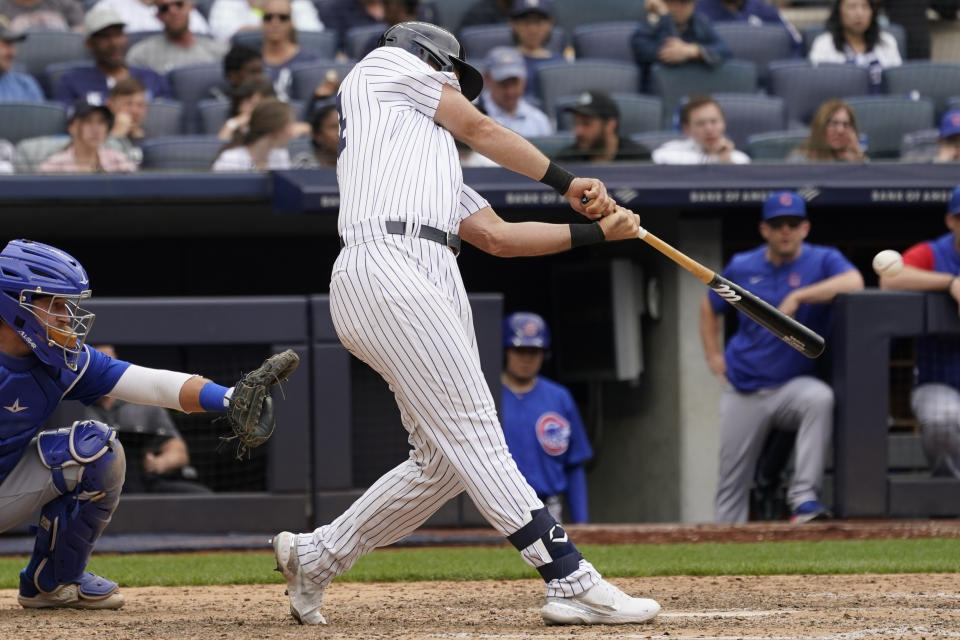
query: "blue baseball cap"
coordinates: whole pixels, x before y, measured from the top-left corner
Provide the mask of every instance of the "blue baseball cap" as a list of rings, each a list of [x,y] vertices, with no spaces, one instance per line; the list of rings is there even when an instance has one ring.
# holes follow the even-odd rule
[[[960,214],[960,185],[954,189],[954,190],[949,201],[947,213],[951,215]]]
[[[960,108],[956,108],[950,110],[945,113],[941,121],[939,132],[939,137],[943,139],[960,134]]]
[[[764,203],[762,219],[765,221],[774,218],[782,216],[790,216],[803,218],[807,218],[805,201],[800,195],[792,191],[780,191],[774,193],[767,197]]]
[[[538,13],[552,19],[554,15],[552,0],[515,0],[512,8],[511,17],[515,18],[530,13]]]

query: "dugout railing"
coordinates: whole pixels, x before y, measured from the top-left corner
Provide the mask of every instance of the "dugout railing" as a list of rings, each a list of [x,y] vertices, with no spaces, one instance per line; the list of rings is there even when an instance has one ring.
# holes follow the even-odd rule
[[[863,291],[839,296],[836,301],[836,321],[831,342],[834,391],[836,395],[836,418],[834,436],[834,508],[837,516],[847,518],[897,517],[902,518],[955,517],[960,515],[960,480],[931,476],[928,472],[892,473],[890,469],[889,434],[891,379],[891,345],[894,340],[929,335],[960,335],[960,321],[955,300],[941,293],[897,292],[868,289]]]

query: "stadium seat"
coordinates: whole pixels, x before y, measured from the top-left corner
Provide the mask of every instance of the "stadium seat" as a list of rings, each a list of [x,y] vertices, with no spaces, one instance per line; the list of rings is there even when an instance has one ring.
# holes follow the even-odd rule
[[[900,160],[904,162],[927,162],[936,157],[938,150],[939,128],[931,128],[907,133],[903,136],[900,147]]]
[[[783,98],[786,102],[789,122],[793,124],[808,124],[817,108],[824,102],[831,99],[870,94],[869,70],[851,65],[829,64],[814,66],[805,60],[772,62],[769,68],[769,93]]]
[[[58,31],[28,31],[26,39],[16,45],[17,51],[16,62],[23,67],[25,71],[42,81],[42,77],[48,65],[65,62],[76,62],[80,60],[87,60],[92,62],[89,52],[86,48],[83,35],[78,33]]]
[[[354,60],[362,59],[365,55],[374,49],[378,40],[387,28],[384,24],[369,25],[351,28],[346,33],[344,39],[344,47],[347,57]]]
[[[0,102],[0,138],[15,144],[21,140],[34,137],[62,134],[66,132],[66,108],[62,104],[54,102],[39,103],[23,102]]]
[[[214,136],[190,135],[185,135],[145,140],[142,145],[143,157],[142,169],[151,169],[182,170],[201,171],[209,170],[222,149],[226,144]]]
[[[651,70],[651,85],[655,94],[660,96],[663,101],[663,128],[673,127],[676,116],[676,109],[683,99],[691,96],[721,91],[726,92],[749,93],[757,91],[757,68],[752,62],[732,60],[717,68],[713,69],[697,63],[674,66],[652,65]]]
[[[720,106],[725,116],[727,136],[734,142],[737,148],[744,149],[751,134],[784,129],[787,125],[787,113],[786,106],[782,98],[767,96],[759,94],[715,93],[711,95]]]
[[[94,64],[92,60],[86,59],[60,62],[48,65],[39,79],[46,95],[50,100],[54,99],[56,89],[63,75],[73,69],[83,67],[92,67]]]
[[[576,27],[572,32],[572,41],[578,60],[587,58],[617,60],[632,63],[636,63],[630,39],[640,26],[640,22],[611,22],[585,25]]]
[[[793,129],[781,131],[773,131],[751,135],[747,138],[746,151],[754,161],[783,161],[797,147],[804,143],[809,138],[809,131],[805,129]]]
[[[292,86],[291,97],[308,103],[317,85],[324,81],[327,74],[331,70],[335,72],[341,80],[347,75],[354,66],[355,62],[314,61],[291,66],[292,80]]]
[[[508,24],[492,24],[467,27],[462,30],[459,37],[468,59],[472,64],[479,64],[490,50],[499,46],[515,46],[511,28]],[[561,53],[566,44],[566,36],[562,28],[555,27],[547,44],[548,49],[557,53]]]
[[[884,76],[887,94],[895,96],[907,96],[916,91],[921,96],[933,100],[937,117],[941,116],[947,109],[950,96],[957,91],[960,86],[960,64],[949,64],[917,61],[905,63],[903,66],[884,70]]]
[[[180,134],[183,120],[183,105],[179,102],[167,100],[155,100],[149,104],[149,108],[144,120],[143,127],[149,137],[154,137],[176,135]]]
[[[667,142],[674,140],[679,140],[685,137],[683,133],[673,130],[660,130],[630,135],[629,138],[634,142],[643,146],[652,153],[655,150]]]
[[[896,24],[889,24],[883,29],[891,34],[897,42],[899,52],[902,58],[906,61],[906,32],[903,26]],[[810,47],[814,39],[822,33],[826,31],[825,25],[821,24],[807,25],[800,31],[803,39],[805,53],[809,53]]]
[[[632,134],[658,130],[661,126],[662,118],[662,102],[659,98],[635,93],[614,93],[610,95],[617,104],[620,111],[619,130],[621,135],[628,136]],[[578,96],[563,96],[556,101],[558,130],[566,131],[571,130],[573,121],[572,114],[563,109],[577,102]]]
[[[215,99],[207,99],[199,102],[197,106],[202,124],[202,133],[209,135],[216,135],[222,127],[224,123],[228,118],[231,104],[229,100]]]
[[[212,88],[225,83],[222,64],[218,62],[191,65],[173,69],[166,74],[173,96],[183,104],[184,113],[183,118],[183,132],[192,133],[200,130],[201,124],[197,110],[197,104],[202,100],[210,97]]]
[[[549,114],[554,113],[556,102],[561,96],[574,96],[586,91],[597,90],[609,93],[639,91],[639,68],[635,65],[612,61],[587,60],[570,63],[551,63],[540,66],[537,71],[537,79],[545,113]]]
[[[895,158],[899,156],[900,147],[904,134],[934,126],[934,105],[931,100],[923,98],[914,100],[907,97],[891,96],[861,96],[846,100],[856,114],[859,132],[867,135],[867,153],[872,158]]]
[[[639,2],[619,0],[591,0],[587,3],[582,0],[554,0],[555,23],[564,28],[567,33],[571,33],[576,28],[582,25],[603,22],[627,21],[638,22],[647,18],[643,2]]]
[[[571,132],[559,132],[551,136],[533,137],[528,139],[533,145],[545,155],[552,158],[561,150],[575,143],[575,138]]]
[[[757,66],[760,85],[766,86],[766,69],[770,62],[794,57],[794,42],[788,30],[776,25],[754,25],[736,22],[721,22],[714,25],[717,34],[730,47],[734,59],[744,60],[752,62]]]
[[[301,49],[317,54],[320,58],[333,59],[336,53],[338,36],[335,31],[305,31],[297,30],[297,40]],[[235,34],[231,39],[232,44],[243,45],[259,51],[261,50],[263,37],[262,31],[243,31]]]

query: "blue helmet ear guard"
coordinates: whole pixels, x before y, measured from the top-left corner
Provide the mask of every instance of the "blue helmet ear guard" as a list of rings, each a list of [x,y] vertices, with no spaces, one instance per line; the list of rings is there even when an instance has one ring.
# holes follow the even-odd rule
[[[96,316],[80,306],[81,300],[90,296],[89,280],[85,271],[75,258],[52,246],[28,240],[12,240],[0,251],[0,316],[19,336],[44,363],[75,371],[87,335]]]
[[[516,312],[504,318],[503,333],[503,346],[507,348],[532,347],[546,350],[550,348],[551,339],[549,327],[540,315],[530,312]]]

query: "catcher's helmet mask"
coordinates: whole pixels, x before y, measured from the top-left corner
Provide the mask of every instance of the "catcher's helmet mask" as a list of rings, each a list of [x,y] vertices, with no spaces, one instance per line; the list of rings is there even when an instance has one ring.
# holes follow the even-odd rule
[[[458,72],[461,92],[468,100],[473,101],[480,93],[483,87],[482,75],[473,67],[465,62],[465,53],[461,44],[453,34],[442,28],[432,24],[421,22],[406,22],[395,25],[387,30],[378,41],[378,47],[391,46],[403,49],[428,63],[435,65],[441,72]]]

